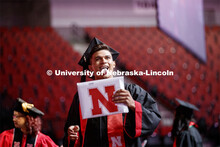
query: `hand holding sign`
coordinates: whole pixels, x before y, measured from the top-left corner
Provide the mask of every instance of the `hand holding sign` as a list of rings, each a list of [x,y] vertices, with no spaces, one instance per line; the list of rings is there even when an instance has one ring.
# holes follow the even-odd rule
[[[116,103],[122,103],[129,107],[130,109],[134,111],[135,109],[135,102],[131,96],[129,91],[122,89],[121,89],[117,91],[116,92],[113,96],[113,97],[112,101]]]

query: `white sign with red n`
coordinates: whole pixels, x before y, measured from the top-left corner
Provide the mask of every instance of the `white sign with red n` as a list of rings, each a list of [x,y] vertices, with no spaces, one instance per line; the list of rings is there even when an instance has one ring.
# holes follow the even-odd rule
[[[112,96],[116,91],[120,89],[124,89],[124,77],[116,77],[114,78],[106,79],[91,81],[87,82],[77,83],[77,86],[79,97],[81,109],[83,119],[97,117],[103,116],[120,113],[128,113],[128,108],[126,105],[122,104],[117,104],[112,101]]]

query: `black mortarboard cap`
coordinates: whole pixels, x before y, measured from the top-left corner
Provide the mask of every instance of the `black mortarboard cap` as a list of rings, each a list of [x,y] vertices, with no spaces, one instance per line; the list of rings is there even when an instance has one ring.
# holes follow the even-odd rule
[[[198,111],[200,110],[194,105],[190,103],[184,101],[177,98],[176,97],[176,101],[182,106],[186,107],[186,108]]]
[[[22,99],[21,98],[17,98],[17,99],[14,110],[24,114],[27,115],[33,116],[34,117],[39,116],[43,116],[44,114],[44,113],[35,107],[34,106],[33,104],[28,103]]]
[[[88,65],[90,64],[90,59],[91,55],[90,54],[92,51],[93,47],[100,44],[105,44],[106,46],[106,44],[101,41],[95,37],[91,40],[91,41],[87,49],[84,53],[78,64],[84,67],[86,68],[84,69],[88,69]],[[109,47],[110,51],[112,55],[114,61],[118,56],[119,54],[120,53],[116,51],[107,45]]]
[[[179,105],[176,109],[176,113],[178,114],[182,114],[189,118],[191,118],[193,116],[193,112],[194,110],[199,111],[199,109],[194,105],[188,102],[181,100],[177,98],[176,97],[176,101],[177,101]]]
[[[87,49],[84,53],[78,64],[82,66],[83,66],[83,70],[87,70],[88,69],[88,65],[90,65],[90,61],[91,53],[95,53],[93,51],[93,49],[96,45],[103,44],[109,47],[109,49],[112,55],[113,60],[116,60],[117,56],[118,58],[119,52],[116,51],[101,41],[95,37],[91,40],[91,41]],[[85,77],[82,77],[81,81],[85,81]]]

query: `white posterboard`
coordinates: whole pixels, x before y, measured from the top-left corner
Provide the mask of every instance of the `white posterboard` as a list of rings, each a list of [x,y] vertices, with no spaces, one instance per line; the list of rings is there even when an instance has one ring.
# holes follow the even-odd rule
[[[96,80],[87,82],[77,83],[77,87],[79,96],[81,110],[83,119],[103,116],[120,113],[128,113],[128,108],[126,105],[112,102],[112,96],[116,91],[120,89],[124,89],[124,77],[115,77],[115,78]]]

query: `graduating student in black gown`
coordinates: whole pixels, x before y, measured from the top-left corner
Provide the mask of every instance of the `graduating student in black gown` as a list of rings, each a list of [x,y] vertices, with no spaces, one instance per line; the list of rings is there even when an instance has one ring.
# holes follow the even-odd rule
[[[193,112],[194,110],[198,111],[199,109],[195,106],[187,102],[183,101],[179,99],[176,99],[179,104],[180,105],[176,108],[176,112],[172,130],[172,136],[174,140],[173,147],[202,147],[202,138],[198,130],[197,129],[198,126],[192,120],[193,116]]]
[[[69,111],[68,117],[64,128],[65,134],[63,141],[63,146],[94,146],[98,147],[119,146],[125,146],[130,147],[141,146],[141,137],[151,135],[159,124],[161,117],[158,110],[157,105],[154,99],[142,88],[135,84],[125,84],[125,89],[116,91],[112,98],[113,102],[118,103],[123,103],[129,107],[129,113],[112,115],[94,118],[86,119],[82,119],[80,108],[79,97],[77,92],[75,95],[71,107]],[[103,43],[95,37],[91,42],[88,48],[81,59],[79,63],[84,69],[88,69],[95,72],[105,69],[112,73],[115,67],[115,59],[118,57],[119,53]],[[113,78],[112,74],[104,74],[99,76],[95,74],[94,77],[95,80],[102,79]]]

